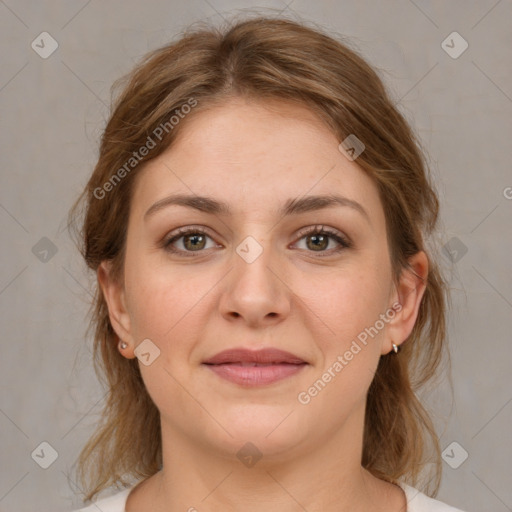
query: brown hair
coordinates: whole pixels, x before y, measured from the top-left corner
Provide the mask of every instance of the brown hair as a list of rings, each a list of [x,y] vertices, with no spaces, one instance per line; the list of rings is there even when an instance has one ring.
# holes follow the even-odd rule
[[[101,139],[99,159],[87,185],[70,212],[70,222],[79,238],[81,252],[90,269],[96,270],[102,260],[112,260],[114,277],[122,278],[127,223],[135,177],[142,163],[156,157],[172,144],[187,119],[171,126],[170,117],[185,112],[182,106],[196,102],[190,116],[234,96],[262,99],[279,98],[304,103],[326,122],[340,142],[353,133],[366,147],[356,161],[376,184],[385,212],[393,275],[396,283],[402,270],[408,267],[407,258],[424,249],[429,259],[429,273],[416,324],[399,353],[382,356],[368,393],[364,432],[362,465],[375,476],[391,482],[402,480],[417,487],[430,462],[432,490],[423,485],[423,491],[435,497],[440,483],[441,463],[439,444],[432,421],[416,395],[418,389],[433,378],[442,359],[446,326],[447,287],[431,250],[426,247],[424,237],[434,232],[438,219],[439,204],[419,142],[407,122],[394,105],[376,72],[345,39],[327,35],[320,28],[282,18],[259,16],[231,23],[223,29],[208,26],[192,27],[178,40],[149,53],[130,74],[117,81],[113,87],[123,85]],[[88,501],[105,488],[118,483],[126,485],[122,475],[148,478],[162,467],[162,450],[159,412],[145,388],[136,359],[125,359],[118,351],[116,334],[110,323],[106,302],[98,285],[91,308],[91,326],[94,330],[94,366],[99,379],[106,383],[107,397],[100,424],[79,455],[79,474]],[[159,143],[137,165],[127,166],[129,160],[163,124],[167,126]],[[84,219],[76,229],[81,204],[84,208]]]

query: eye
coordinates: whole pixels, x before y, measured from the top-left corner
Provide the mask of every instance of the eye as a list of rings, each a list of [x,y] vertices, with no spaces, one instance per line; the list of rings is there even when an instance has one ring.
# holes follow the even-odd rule
[[[206,240],[211,237],[204,228],[191,226],[184,228],[180,228],[169,237],[162,242],[162,246],[166,251],[186,257],[195,256],[193,253],[203,252],[206,248]],[[352,247],[352,243],[344,236],[336,230],[322,226],[315,226],[302,230],[299,234],[300,240],[310,237],[312,243],[306,243],[306,247],[312,252],[332,254],[337,253],[344,249]],[[339,246],[327,251],[324,249],[328,248],[330,240],[334,240]],[[182,248],[178,248],[174,245],[180,240]],[[213,247],[218,246],[213,243]]]
[[[164,249],[172,253],[178,253],[187,257],[191,256],[195,255],[186,253],[201,252],[205,247],[206,239],[211,238],[203,228],[196,227],[179,228],[171,237],[165,240],[162,245]],[[182,239],[184,249],[175,247],[174,243]]]
[[[322,226],[313,226],[315,227],[303,229],[299,234],[300,240],[309,238],[312,242],[306,242],[307,249],[312,249],[312,252],[316,252],[327,253],[327,255],[332,255],[333,253],[337,253],[352,246],[351,242],[344,236],[336,230]],[[334,240],[339,246],[327,251],[325,250],[328,246],[330,240]]]

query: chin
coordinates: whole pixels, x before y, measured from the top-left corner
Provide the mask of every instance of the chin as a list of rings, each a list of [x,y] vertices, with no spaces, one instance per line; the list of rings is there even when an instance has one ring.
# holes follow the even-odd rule
[[[291,413],[292,407],[284,407],[249,404],[242,408],[233,408],[232,413],[218,418],[219,423],[225,427],[229,434],[221,431],[223,440],[219,440],[221,445],[227,443],[226,448],[235,453],[248,442],[253,443],[259,450],[267,455],[286,453],[304,442],[308,439],[309,429],[300,419],[299,415],[300,409]]]

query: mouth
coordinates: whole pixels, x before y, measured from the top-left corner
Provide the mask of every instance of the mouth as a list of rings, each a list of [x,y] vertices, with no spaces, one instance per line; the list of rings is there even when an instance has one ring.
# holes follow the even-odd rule
[[[250,350],[243,347],[238,348],[233,348],[225,350],[202,362],[205,364],[210,364],[214,365],[219,364],[257,365],[290,364],[302,364],[307,362],[295,354],[275,348],[270,347],[257,350]]]
[[[295,365],[308,364],[304,362],[297,363],[279,362],[262,363],[254,362],[240,361],[235,362],[215,363],[202,363],[210,366],[231,365],[245,367],[265,367],[279,365]]]
[[[309,364],[297,355],[273,347],[269,347],[258,350],[250,350],[244,347],[226,349],[201,364],[223,379],[244,387],[264,386],[299,374]]]
[[[211,364],[203,363],[203,365],[222,379],[230,382],[245,388],[265,386],[290,378],[299,374],[309,364],[305,362],[297,363],[285,363],[281,362],[267,363],[245,362],[226,362],[228,363]]]
[[[254,363],[225,363],[219,364],[204,365],[218,376],[223,379],[243,387],[248,387],[265,386],[281,380],[293,377],[302,371],[308,364],[304,363],[299,364],[287,363],[260,364]]]

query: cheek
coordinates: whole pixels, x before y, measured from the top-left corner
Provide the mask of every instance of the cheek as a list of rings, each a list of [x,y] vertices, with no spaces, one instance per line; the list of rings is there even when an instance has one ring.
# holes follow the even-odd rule
[[[219,279],[204,272],[186,272],[177,265],[173,268],[169,265],[163,264],[141,254],[134,254],[131,259],[127,258],[126,265],[125,278],[132,332],[137,341],[148,337],[158,345],[162,345],[167,339],[178,336],[200,311],[202,301]]]
[[[372,268],[361,269],[351,268],[316,279],[313,283],[303,283],[303,289],[297,294],[304,299],[311,310],[316,313],[318,319],[322,320],[325,330],[328,334],[327,340],[338,342],[340,348],[366,328],[374,324],[386,307],[386,288],[382,280],[382,273]]]
[[[302,391],[301,399],[310,400],[314,411],[332,423],[337,424],[344,419],[347,413],[364,402],[380,358],[384,329],[371,330],[386,309],[386,289],[384,281],[379,280],[378,271],[354,269],[350,272],[339,273],[328,279],[319,281],[314,293],[306,294],[305,289],[299,295],[304,298],[308,297],[307,307],[316,314],[308,313],[307,317],[311,323],[307,326],[322,354],[314,377]],[[333,408],[325,404],[336,404]]]
[[[322,352],[322,356],[318,370],[318,377],[326,386],[325,392],[319,402],[341,401],[349,408],[362,401],[373,378],[381,353],[381,348],[385,327],[379,319],[386,310],[387,289],[383,273],[370,267],[362,269],[352,268],[350,272],[339,273],[324,282],[310,298],[309,306],[323,322],[318,322],[316,331],[312,326],[307,327],[315,334],[315,342]],[[342,414],[345,408],[331,410],[334,416]],[[319,383],[320,389],[323,384]]]

